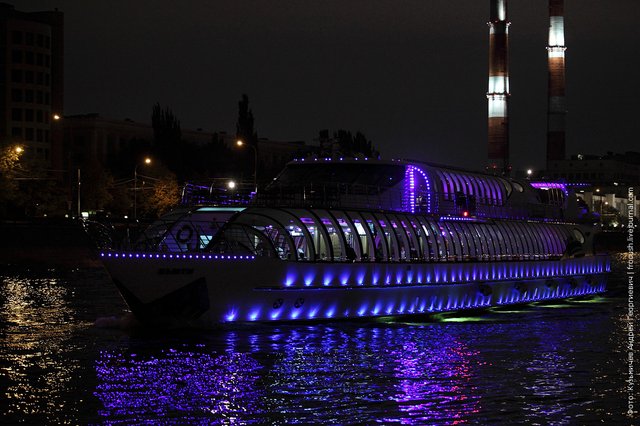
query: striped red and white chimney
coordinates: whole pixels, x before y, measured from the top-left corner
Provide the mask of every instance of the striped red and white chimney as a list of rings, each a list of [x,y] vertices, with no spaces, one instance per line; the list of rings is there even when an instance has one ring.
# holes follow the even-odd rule
[[[565,125],[566,109],[565,86],[565,66],[564,13],[564,0],[549,0],[549,32],[547,49],[548,53],[548,120],[547,143],[547,162],[554,160],[561,160],[565,158]]]
[[[490,28],[489,45],[489,76],[487,97],[488,101],[488,170],[497,173],[508,173],[510,168],[509,161],[509,129],[508,114],[509,86],[508,59],[508,28],[510,24],[507,20],[507,0],[490,0],[490,20],[488,24]]]

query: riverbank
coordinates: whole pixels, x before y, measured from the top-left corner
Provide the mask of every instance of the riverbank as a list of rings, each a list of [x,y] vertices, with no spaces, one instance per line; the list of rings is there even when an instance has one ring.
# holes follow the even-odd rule
[[[55,219],[39,218],[19,221],[6,221],[0,222],[0,265],[7,267],[18,267],[32,269],[63,268],[102,268],[102,264],[91,240],[84,230],[80,222],[69,219]]]

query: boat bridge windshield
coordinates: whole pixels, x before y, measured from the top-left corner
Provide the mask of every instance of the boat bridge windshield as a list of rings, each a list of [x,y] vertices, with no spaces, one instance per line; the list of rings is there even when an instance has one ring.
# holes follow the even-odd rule
[[[567,255],[569,248],[584,255],[584,234],[577,226],[546,223],[480,220],[453,220],[425,215],[390,212],[325,209],[262,208],[253,206],[235,215],[205,249],[210,252],[254,255],[274,258],[286,261],[313,262],[395,262],[484,261],[552,259]]]

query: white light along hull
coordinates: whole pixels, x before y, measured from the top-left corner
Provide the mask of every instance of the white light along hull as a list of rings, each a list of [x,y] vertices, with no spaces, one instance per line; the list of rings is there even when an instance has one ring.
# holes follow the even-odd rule
[[[134,314],[142,323],[180,326],[213,327],[224,323],[317,320],[403,315],[480,308],[518,303],[556,299],[600,293],[606,290],[606,274],[610,268],[608,256],[593,256],[556,260],[533,260],[494,262],[406,263],[317,263],[287,262],[274,259],[245,256],[182,255],[127,253],[103,253],[102,258],[107,269]]]

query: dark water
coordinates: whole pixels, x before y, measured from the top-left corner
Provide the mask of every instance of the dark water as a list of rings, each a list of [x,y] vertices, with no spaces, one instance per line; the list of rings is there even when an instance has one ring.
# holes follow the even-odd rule
[[[603,297],[496,309],[479,313],[416,318],[406,321],[335,322],[310,325],[258,326],[212,331],[162,331],[118,328],[127,321],[126,308],[106,276],[97,272],[14,273],[0,277],[0,424],[421,424],[568,424],[631,424],[636,420],[625,416],[627,405],[626,297],[627,281],[622,271],[624,255],[615,259],[609,293]]]

